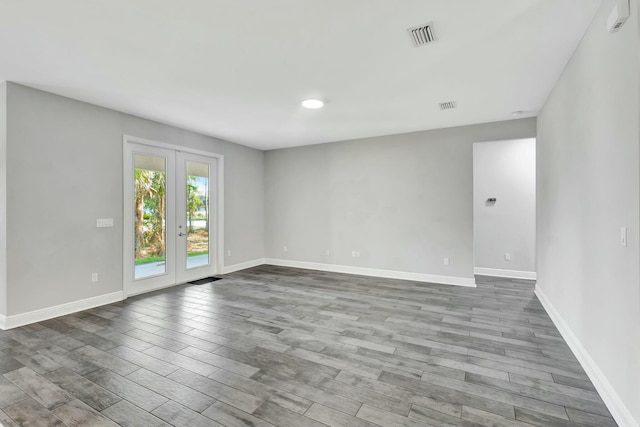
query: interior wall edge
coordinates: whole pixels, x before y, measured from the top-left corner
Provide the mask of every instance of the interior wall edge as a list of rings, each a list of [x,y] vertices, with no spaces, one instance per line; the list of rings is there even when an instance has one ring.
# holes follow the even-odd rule
[[[549,316],[594,385],[602,398],[605,404],[620,427],[640,427],[640,425],[635,421],[631,412],[587,350],[582,344],[576,335],[571,329],[560,313],[551,302],[542,289],[536,285],[535,294]]]
[[[7,114],[7,83],[3,81],[0,85],[0,317],[0,327],[2,327],[4,317],[7,313],[7,243],[6,239],[7,231],[7,221],[6,217],[7,209]]]

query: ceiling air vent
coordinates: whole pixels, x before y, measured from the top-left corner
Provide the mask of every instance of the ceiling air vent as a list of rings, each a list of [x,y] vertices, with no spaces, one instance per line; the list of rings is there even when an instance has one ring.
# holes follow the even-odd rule
[[[424,25],[422,26],[410,28],[407,30],[411,36],[415,48],[416,47],[423,46],[431,43],[435,41],[431,25]]]
[[[457,106],[455,101],[450,101],[442,103],[439,104],[440,110],[446,110],[455,109]]]

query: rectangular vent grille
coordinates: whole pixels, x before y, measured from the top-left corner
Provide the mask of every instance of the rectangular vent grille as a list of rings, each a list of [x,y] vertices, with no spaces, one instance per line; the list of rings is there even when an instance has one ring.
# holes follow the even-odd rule
[[[440,106],[440,110],[446,110],[455,109],[457,106],[455,101],[450,101],[448,102],[440,103],[439,106]]]
[[[410,33],[414,46],[417,47],[426,45],[435,41],[431,25],[425,25],[423,26],[409,28],[408,31]]]

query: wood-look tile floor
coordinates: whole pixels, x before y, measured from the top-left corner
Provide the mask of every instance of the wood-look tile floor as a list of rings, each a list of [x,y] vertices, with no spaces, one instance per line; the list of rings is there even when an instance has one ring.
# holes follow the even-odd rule
[[[117,303],[0,333],[0,425],[95,426],[109,425],[142,426],[454,426],[616,426],[608,410],[533,293],[532,282],[479,277],[476,289],[267,266],[262,266],[231,274],[219,281],[200,286],[185,285],[127,299]]]

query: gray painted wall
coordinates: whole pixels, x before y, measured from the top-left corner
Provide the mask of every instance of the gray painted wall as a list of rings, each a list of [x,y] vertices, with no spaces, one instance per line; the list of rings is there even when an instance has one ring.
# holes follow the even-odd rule
[[[472,144],[478,141],[535,137],[535,118],[502,122],[269,151],[265,153],[266,256],[270,258],[469,278],[473,277]],[[352,258],[352,250],[360,251],[360,258]],[[448,267],[442,263],[446,256],[452,261]]]
[[[632,0],[632,16],[618,34],[607,34],[605,22],[615,2],[606,0],[549,98],[538,119],[537,173],[538,233],[538,284],[574,334],[635,418],[636,425],[640,425],[640,279],[638,270],[640,197],[639,172],[639,81],[637,0]],[[620,246],[620,226],[628,226],[628,247]]]
[[[7,182],[8,216],[7,252],[8,314],[12,315],[122,290],[123,147],[122,136],[126,134],[218,153],[225,155],[225,247],[233,252],[231,257],[225,257],[225,265],[264,258],[264,200],[264,152],[48,93],[10,83],[8,87],[8,113]],[[96,218],[114,218],[116,227],[99,229],[95,227]],[[99,272],[99,283],[90,283],[91,272]]]
[[[474,219],[474,247],[475,267],[532,272],[535,272],[535,257],[536,209],[535,205],[536,191],[535,138],[477,143],[473,145]],[[496,204],[487,204],[486,200],[491,197],[497,198]],[[511,261],[505,260],[505,253],[510,253]]]
[[[6,120],[7,106],[6,101],[7,87],[7,83],[1,83],[0,86],[0,315],[6,316],[7,312],[6,301],[6,158]]]

